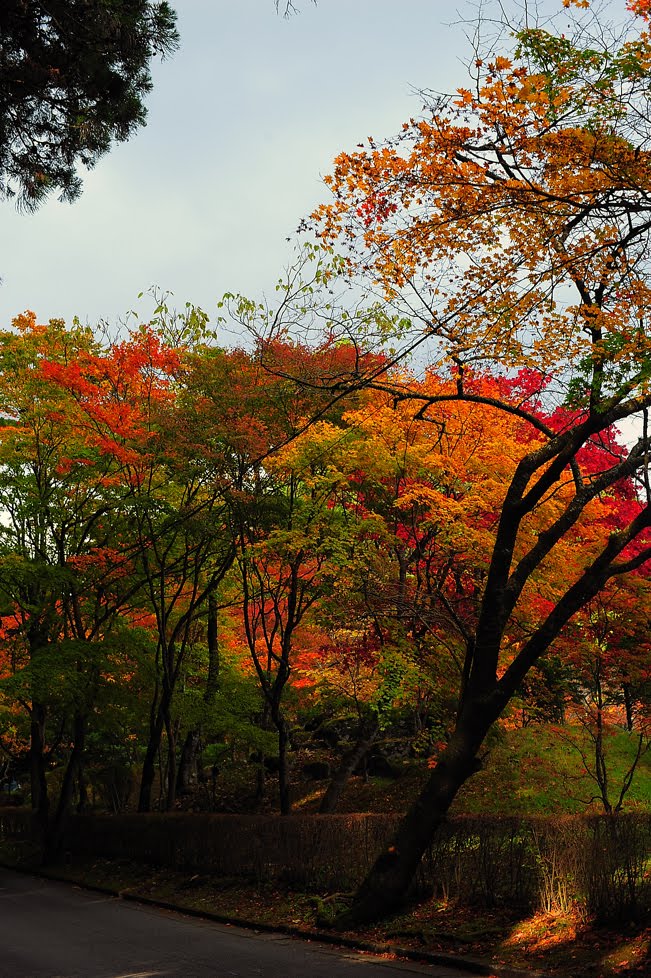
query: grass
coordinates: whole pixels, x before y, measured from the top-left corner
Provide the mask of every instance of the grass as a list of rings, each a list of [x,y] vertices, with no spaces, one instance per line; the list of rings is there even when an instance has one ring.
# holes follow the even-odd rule
[[[528,728],[504,731],[486,761],[484,769],[467,784],[457,798],[455,809],[468,813],[482,813],[489,809],[496,814],[570,814],[583,812],[587,809],[602,810],[595,783],[587,774],[578,751],[551,726],[537,725]],[[626,731],[619,731],[607,740],[607,763],[613,802],[635,755],[635,740]],[[626,797],[625,808],[651,810],[651,752],[641,758],[630,791]],[[590,747],[582,731],[573,731],[572,735],[587,753]]]
[[[578,751],[551,726],[539,724],[525,728],[500,730],[484,761],[483,769],[469,780],[456,797],[452,812],[459,814],[544,815],[576,814],[588,811],[603,812],[603,806],[597,797],[597,787],[585,771]],[[421,761],[402,762],[398,779],[353,777],[347,787],[338,810],[342,812],[402,812],[417,795],[427,776],[426,764]],[[624,730],[607,739],[607,760],[613,802],[634,755],[636,743]],[[624,810],[651,810],[651,751],[641,758],[631,788],[626,797]],[[302,812],[316,811],[325,785],[303,784],[297,783],[295,809]],[[589,746],[579,730],[572,732],[586,750]],[[271,781],[267,807],[273,807],[273,785]]]

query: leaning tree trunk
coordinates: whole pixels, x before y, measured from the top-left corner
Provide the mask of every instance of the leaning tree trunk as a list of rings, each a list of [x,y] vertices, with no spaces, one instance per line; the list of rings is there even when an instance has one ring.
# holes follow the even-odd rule
[[[470,776],[482,767],[477,755],[488,730],[502,709],[483,697],[482,701],[466,701],[454,731],[421,793],[400,824],[394,836],[379,856],[356,894],[351,908],[336,919],[333,926],[343,930],[378,919],[397,910],[404,905],[421,860],[437,829],[445,818],[451,804],[460,788]]]
[[[56,861],[61,853],[69,816],[71,812],[74,787],[82,768],[86,735],[86,718],[82,713],[76,712],[74,718],[73,745],[64,776],[55,816],[47,828],[45,842],[44,861],[47,865]]]
[[[364,759],[377,736],[379,728],[376,721],[370,728],[363,723],[360,727],[356,741],[344,754],[336,771],[330,782],[322,799],[318,812],[320,814],[330,814],[335,812],[344,789],[350,778],[360,763]]]

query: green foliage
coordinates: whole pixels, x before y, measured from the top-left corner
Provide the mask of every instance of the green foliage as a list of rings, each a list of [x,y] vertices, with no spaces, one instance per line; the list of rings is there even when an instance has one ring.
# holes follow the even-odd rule
[[[648,73],[645,44],[630,38],[619,47],[607,43],[605,31],[598,36],[602,46],[594,47],[595,38],[577,22],[572,33],[554,33],[542,28],[528,28],[517,31],[516,58],[528,61],[532,71],[544,75],[547,94],[553,103],[564,86],[573,88],[572,107],[586,130],[595,130],[605,126],[616,125],[627,116],[627,99],[633,100],[639,84],[643,92]],[[626,98],[621,97],[623,90],[627,92]]]
[[[578,753],[569,747],[565,738],[558,735],[558,729],[545,724],[534,724],[525,728],[502,731],[500,742],[490,746],[481,771],[464,786],[455,803],[455,811],[471,814],[538,815],[578,814],[588,810],[599,811],[602,805],[595,797],[594,784],[585,772]],[[609,759],[613,784],[620,782],[634,757],[635,744],[626,731],[621,730],[611,738]],[[628,794],[625,808],[651,811],[651,760],[648,756],[641,758],[639,772]],[[587,739],[581,729],[573,729],[574,735],[583,739],[587,749]]]
[[[645,353],[636,358],[631,355],[630,338],[614,332],[607,335],[595,343],[593,352],[579,361],[574,370],[573,376],[568,380],[565,402],[570,408],[585,408],[592,401],[596,401],[594,410],[604,412],[625,392],[631,383],[640,383],[647,386],[651,379],[651,360]],[[640,332],[640,349],[644,348],[643,334]]]
[[[170,54],[178,45],[174,12],[168,3],[139,0],[58,0],[26,4],[21,0],[4,0],[0,8],[0,72],[2,76],[0,100],[0,197],[16,197],[22,206],[34,210],[52,190],[60,192],[61,199],[73,201],[82,190],[76,164],[92,167],[114,142],[127,140],[145,121],[144,97],[152,87],[149,63],[154,56]]]

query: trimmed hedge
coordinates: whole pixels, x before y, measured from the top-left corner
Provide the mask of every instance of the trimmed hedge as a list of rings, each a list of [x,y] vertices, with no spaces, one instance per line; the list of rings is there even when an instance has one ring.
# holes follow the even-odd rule
[[[598,920],[629,920],[651,912],[651,815],[622,815],[614,816],[568,816],[560,819],[512,817],[460,816],[450,818],[439,830],[421,865],[418,882],[430,887],[438,898],[466,905],[510,905],[525,909],[564,910],[573,907]],[[353,889],[396,828],[400,816],[368,814],[342,815],[247,816],[243,815],[175,814],[71,816],[64,844],[71,855],[130,859],[186,871],[247,878],[257,882],[280,881],[302,887],[325,889]],[[30,813],[0,809],[0,835],[32,837],[37,827]]]
[[[186,814],[173,813],[164,815],[150,814],[113,816],[75,816],[71,821],[65,843],[74,854],[99,855],[138,860],[191,872],[212,872],[224,876],[245,877],[259,882],[276,880],[307,887],[352,887],[363,875],[397,823],[397,817],[357,815],[325,816],[277,816]]]

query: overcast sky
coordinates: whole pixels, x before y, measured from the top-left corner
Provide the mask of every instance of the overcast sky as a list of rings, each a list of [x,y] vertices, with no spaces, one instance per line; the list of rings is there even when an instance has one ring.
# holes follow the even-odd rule
[[[85,177],[82,198],[70,206],[52,199],[34,215],[17,214],[11,202],[0,202],[0,318],[4,329],[19,312],[32,308],[40,319],[80,317],[81,322],[116,321],[134,307],[146,318],[152,305],[138,304],[137,295],[154,285],[172,292],[179,308],[190,300],[215,317],[217,300],[226,290],[254,297],[270,292],[291,256],[297,225],[328,193],[322,181],[336,155],[372,135],[378,138],[396,133],[404,120],[420,112],[419,88],[450,92],[468,83],[464,63],[473,57],[456,9],[472,18],[481,0],[318,0],[294,0],[302,12],[286,20],[276,14],[273,0],[170,0],[178,14],[181,48],[169,61],[154,63],[154,89],[148,100],[148,124],[126,143],[117,146]],[[539,10],[561,10],[561,0],[537,0]],[[608,13],[623,7],[624,0],[601,0]],[[509,0],[512,8],[525,0]]]
[[[175,57],[154,66],[154,89],[148,100],[148,125],[128,142],[117,146],[85,177],[83,196],[72,205],[50,201],[34,215],[17,214],[12,203],[0,203],[3,226],[0,249],[0,310],[4,329],[16,314],[30,307],[41,320],[78,315],[82,322],[115,321],[132,307],[148,314],[136,295],[154,285],[173,292],[177,306],[191,300],[214,316],[217,299],[226,290],[254,296],[270,291],[290,256],[291,238],[301,218],[328,195],[321,181],[337,153],[370,136],[390,135],[421,108],[415,89],[453,90],[466,82],[462,60],[468,51],[460,25],[454,26],[454,7],[442,0],[320,0],[318,7],[301,0],[301,14],[286,20],[276,15],[273,0],[174,0],[182,44]]]

